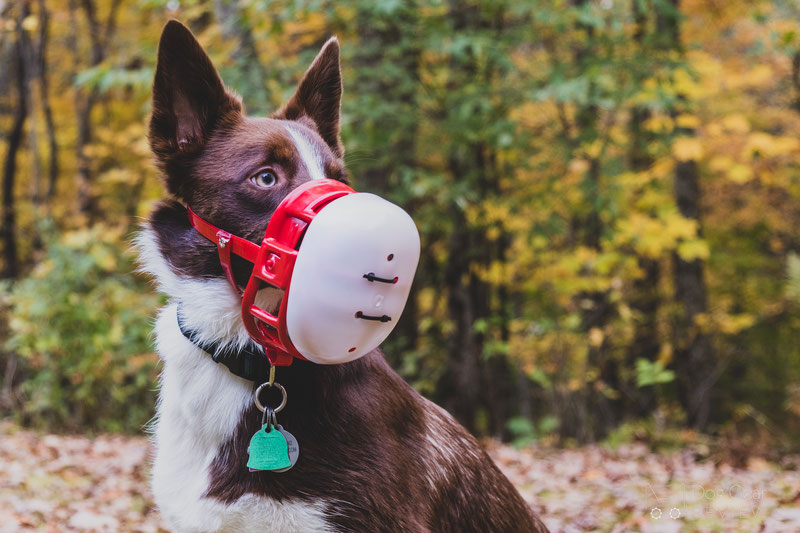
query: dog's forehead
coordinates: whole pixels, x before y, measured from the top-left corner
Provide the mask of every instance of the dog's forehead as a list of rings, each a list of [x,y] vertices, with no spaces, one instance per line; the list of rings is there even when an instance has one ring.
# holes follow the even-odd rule
[[[305,120],[287,120],[272,118],[263,118],[247,117],[238,124],[236,130],[232,134],[232,139],[240,150],[250,153],[267,151],[281,158],[290,157],[295,154],[302,156],[304,150],[310,149],[324,159],[332,158],[333,154],[314,128],[312,123],[307,124]]]
[[[228,132],[229,138],[236,143],[238,147],[246,151],[257,150],[263,151],[264,149],[275,150],[291,150],[292,144],[292,140],[291,136],[282,123],[283,121],[270,118],[252,118],[248,117],[241,121],[233,132]]]

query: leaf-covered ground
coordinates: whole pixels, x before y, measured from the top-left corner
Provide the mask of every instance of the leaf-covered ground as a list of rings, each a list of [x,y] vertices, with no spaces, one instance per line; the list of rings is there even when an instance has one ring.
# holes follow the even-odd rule
[[[642,445],[626,445],[613,452],[599,445],[570,450],[534,448],[519,450],[489,442],[489,452],[527,500],[539,511],[553,532],[602,531],[625,532],[732,531],[800,532],[800,475],[797,458],[787,456],[780,465],[756,459],[742,469],[696,461],[691,451],[669,454],[652,454]],[[149,443],[142,437],[102,436],[91,439],[80,436],[55,436],[22,430],[10,424],[0,423],[0,532],[36,531],[98,531],[155,532],[163,529],[147,488]]]

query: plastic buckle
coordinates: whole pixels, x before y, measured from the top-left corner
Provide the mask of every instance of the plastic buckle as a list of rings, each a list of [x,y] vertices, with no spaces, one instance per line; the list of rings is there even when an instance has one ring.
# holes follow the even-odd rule
[[[233,273],[230,251],[231,247],[227,245],[230,243],[232,236],[231,234],[222,230],[216,232],[217,240],[217,245],[220,264],[227,279],[236,292],[241,295],[242,291],[236,282]]]
[[[254,270],[253,274],[263,281],[278,288],[286,289],[288,285],[288,278],[293,269],[297,255],[297,251],[282,244],[271,238],[267,238],[262,243]]]
[[[271,364],[275,366],[290,366],[294,358],[289,354],[285,352],[274,349],[276,348],[265,347],[265,352],[268,359]]]

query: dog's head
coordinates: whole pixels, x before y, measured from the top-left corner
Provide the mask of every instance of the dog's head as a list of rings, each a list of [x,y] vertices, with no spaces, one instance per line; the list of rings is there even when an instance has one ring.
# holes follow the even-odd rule
[[[269,118],[245,117],[241,100],[226,88],[209,58],[189,30],[179,22],[171,21],[165,27],[160,40],[153,92],[153,106],[149,134],[150,144],[168,190],[174,198],[159,205],[151,216],[149,224],[161,255],[172,270],[184,276],[206,279],[223,276],[215,246],[192,229],[181,201],[211,223],[229,232],[258,242],[263,236],[270,217],[283,198],[298,185],[312,179],[329,178],[346,181],[346,172],[339,132],[340,99],[342,91],[338,42],[334,37],[324,45],[288,102]],[[233,268],[239,283],[245,284],[251,266],[236,257]]]

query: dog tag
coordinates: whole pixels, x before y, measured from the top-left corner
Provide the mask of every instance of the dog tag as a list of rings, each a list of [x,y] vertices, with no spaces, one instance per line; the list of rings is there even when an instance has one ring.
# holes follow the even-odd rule
[[[296,464],[299,457],[299,446],[296,438],[279,424],[278,423],[277,429],[284,437],[286,439],[289,458],[291,465],[288,467],[273,471],[277,472],[284,472],[292,468]]]
[[[251,439],[248,450],[249,456],[247,467],[252,470],[278,470],[293,466],[289,458],[287,441],[283,434],[270,424],[265,424]]]

